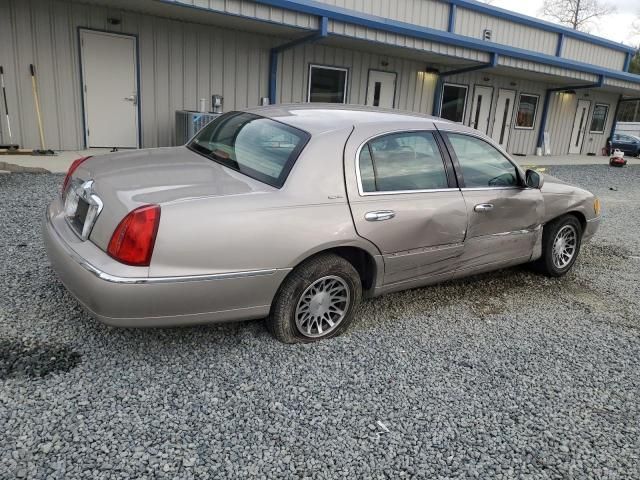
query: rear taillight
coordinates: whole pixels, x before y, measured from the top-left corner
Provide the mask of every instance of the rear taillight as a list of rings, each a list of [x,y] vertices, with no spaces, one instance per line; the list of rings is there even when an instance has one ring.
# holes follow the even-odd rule
[[[114,232],[110,240],[107,251],[109,255],[120,262],[134,266],[149,266],[154,247],[160,219],[160,205],[145,205],[134,210],[127,214],[117,227]]]
[[[66,191],[69,183],[73,175],[73,174],[82,163],[92,156],[88,156],[86,157],[82,157],[77,159],[73,161],[68,170],[63,183],[62,188],[62,193],[63,198],[66,194]]]

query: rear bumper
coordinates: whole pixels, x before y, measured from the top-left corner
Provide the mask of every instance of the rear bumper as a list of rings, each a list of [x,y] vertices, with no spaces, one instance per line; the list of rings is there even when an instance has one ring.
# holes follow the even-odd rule
[[[600,216],[587,221],[585,230],[583,233],[582,241],[585,242],[590,240],[597,231],[600,225],[601,221],[601,217]]]
[[[48,257],[59,278],[72,295],[95,317],[106,324],[123,327],[147,327],[172,326],[262,318],[268,315],[272,300],[280,284],[290,270],[278,269],[243,272],[234,272],[186,277],[147,277],[148,268],[122,266],[89,241],[82,242],[73,232],[59,213],[60,201],[56,200],[49,208],[43,226],[43,236]]]

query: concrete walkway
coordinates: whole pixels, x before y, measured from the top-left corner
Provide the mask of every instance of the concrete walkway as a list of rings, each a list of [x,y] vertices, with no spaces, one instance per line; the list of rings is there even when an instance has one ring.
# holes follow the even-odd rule
[[[91,155],[98,155],[109,153],[111,149],[106,149],[94,148],[94,149],[75,151],[64,151],[56,152],[55,156],[8,155],[0,155],[0,160],[11,164],[28,167],[39,167],[44,168],[53,173],[64,173],[68,170],[69,166],[75,159]],[[527,156],[512,156],[522,167],[539,166],[566,165],[579,165],[608,164],[609,157],[603,156],[572,155],[556,156],[540,156],[531,155]],[[636,158],[626,157],[630,165],[640,165],[640,158]]]
[[[84,156],[104,154],[110,152],[110,149],[94,148],[94,149],[75,151],[56,151],[56,155],[48,156],[20,155],[0,155],[0,162],[4,162],[20,166],[27,167],[43,168],[53,173],[65,173],[73,161]]]

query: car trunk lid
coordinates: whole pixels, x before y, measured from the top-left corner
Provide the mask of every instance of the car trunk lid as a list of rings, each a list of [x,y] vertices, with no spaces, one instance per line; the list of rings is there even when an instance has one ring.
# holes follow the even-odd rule
[[[72,182],[77,188],[90,182],[91,193],[97,196],[104,206],[90,233],[89,239],[105,251],[113,231],[128,212],[142,205],[149,204],[157,204],[161,206],[168,203],[204,197],[259,194],[275,190],[274,188],[221,165],[184,147],[169,147],[153,149],[121,152],[91,158],[80,165],[73,175]]]

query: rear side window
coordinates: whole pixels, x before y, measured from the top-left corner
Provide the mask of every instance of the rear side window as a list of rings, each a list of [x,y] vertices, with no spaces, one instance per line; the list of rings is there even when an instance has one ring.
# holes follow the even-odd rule
[[[439,189],[448,188],[447,178],[442,157],[432,132],[404,132],[382,136],[370,141],[361,148],[359,159],[359,166],[362,189],[363,193]]]
[[[308,133],[271,119],[244,112],[228,112],[212,122],[199,132],[189,144],[188,147],[216,162],[263,182],[278,188],[283,185],[294,163],[310,137]]]
[[[515,166],[497,149],[483,140],[475,137],[460,134],[448,133],[447,136],[452,146],[461,168],[464,179],[465,187],[471,188],[516,186],[519,184],[517,170]]]

